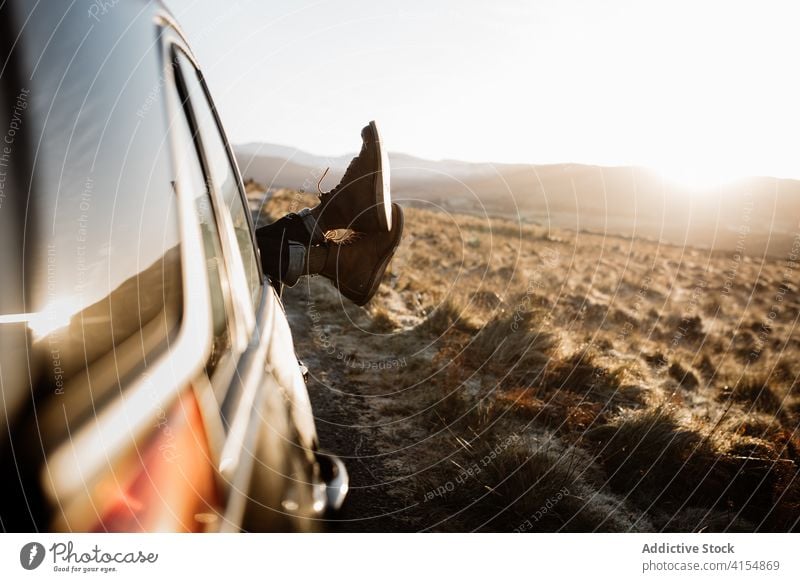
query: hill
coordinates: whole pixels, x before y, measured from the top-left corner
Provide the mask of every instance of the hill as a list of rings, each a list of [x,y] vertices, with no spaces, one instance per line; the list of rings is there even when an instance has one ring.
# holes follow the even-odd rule
[[[705,192],[695,192],[671,182],[649,169],[634,167],[606,167],[575,164],[534,165],[480,164],[447,160],[433,161],[402,154],[390,154],[394,198],[412,206],[483,216],[508,218],[525,223],[641,238],[720,251],[740,250],[744,239],[747,252],[756,255],[785,256],[800,225],[800,181],[765,177],[751,177]],[[234,148],[244,176],[272,188],[287,188],[312,192],[326,167],[332,168],[321,186],[330,190],[338,181],[352,156],[348,155],[329,158],[270,144],[246,144]]]

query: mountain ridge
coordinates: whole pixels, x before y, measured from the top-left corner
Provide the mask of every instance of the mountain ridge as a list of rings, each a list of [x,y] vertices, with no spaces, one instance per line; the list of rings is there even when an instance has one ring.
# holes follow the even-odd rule
[[[611,235],[639,236],[666,242],[724,251],[743,250],[749,254],[780,256],[788,252],[797,234],[800,215],[800,181],[784,178],[752,176],[702,191],[693,190],[672,182],[655,170],[638,166],[604,166],[569,162],[558,164],[533,164],[479,163],[454,160],[428,160],[407,154],[390,152],[393,196],[403,204],[475,215],[490,215],[578,230],[590,230]],[[346,155],[327,157],[276,144],[249,143],[233,147],[244,177],[260,183],[269,189],[285,188],[313,191],[325,168],[330,168],[320,187],[328,190],[338,182],[352,156]]]

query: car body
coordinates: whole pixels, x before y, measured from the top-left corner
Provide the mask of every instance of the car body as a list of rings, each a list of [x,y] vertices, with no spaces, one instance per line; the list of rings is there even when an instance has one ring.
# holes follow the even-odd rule
[[[197,63],[172,15],[159,3],[134,1],[79,5],[51,0],[29,4],[20,0],[2,4],[2,102],[0,116],[0,242],[3,270],[0,285],[0,457],[4,478],[0,503],[0,526],[6,531],[172,531],[317,530],[327,511],[340,507],[347,490],[347,474],[339,460],[319,451],[311,405],[281,300],[262,271],[241,177]]]

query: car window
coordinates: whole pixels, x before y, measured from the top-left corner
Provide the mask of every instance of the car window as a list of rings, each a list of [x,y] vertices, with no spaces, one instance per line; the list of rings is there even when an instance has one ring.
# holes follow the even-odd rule
[[[139,121],[138,127],[124,122],[112,111],[106,135],[119,132],[113,139],[126,145],[116,156],[100,156],[95,153],[111,146],[100,140],[103,125],[81,113],[75,133],[88,143],[95,138],[101,143],[95,152],[61,145],[64,140],[60,134],[42,137],[42,160],[59,160],[53,167],[43,163],[41,197],[36,204],[39,222],[48,226],[30,260],[33,277],[30,327],[34,342],[41,341],[59,354],[65,374],[58,380],[65,380],[113,351],[116,380],[121,380],[120,362],[146,362],[169,349],[169,340],[177,334],[182,314],[182,282],[177,201],[171,185],[173,177],[164,136],[163,117],[156,114]],[[71,104],[58,102],[54,109],[67,109]],[[58,113],[72,120],[74,111]],[[98,109],[106,104],[89,102]]]
[[[239,178],[214,113],[213,105],[204,89],[198,72],[186,56],[179,52],[176,57],[188,89],[206,158],[211,181],[219,196],[224,202],[230,213],[250,292],[255,304],[261,291],[260,273],[257,261],[257,254],[254,247],[249,215],[243,201],[243,193],[240,188]]]
[[[24,285],[27,303],[22,306],[37,360],[36,393],[53,395],[54,417],[43,424],[45,448],[70,437],[66,429],[75,430],[113,399],[143,377],[151,366],[168,355],[179,333],[184,313],[181,233],[177,200],[172,184],[175,179],[163,105],[159,100],[138,116],[142,92],[118,89],[118,72],[105,68],[90,49],[71,54],[70,67],[60,58],[43,58],[29,92],[36,96],[59,95],[59,99],[31,98],[26,113],[36,150],[35,195],[30,198],[30,214],[18,230],[29,238],[15,252],[24,253],[26,276],[18,284]],[[146,93],[161,74],[159,59],[142,59],[141,66],[127,73],[126,82]]]
[[[171,127],[175,139],[177,174],[183,191],[193,196],[203,242],[203,249],[207,272],[212,315],[213,338],[210,357],[206,365],[206,371],[217,391],[224,390],[228,378],[218,378],[216,374],[218,365],[226,358],[231,356],[232,342],[230,327],[232,323],[229,284],[213,207],[199,159],[199,152],[193,139],[188,117],[185,113],[186,99],[178,92],[170,95],[176,114]],[[176,80],[176,86],[182,86],[179,76]]]

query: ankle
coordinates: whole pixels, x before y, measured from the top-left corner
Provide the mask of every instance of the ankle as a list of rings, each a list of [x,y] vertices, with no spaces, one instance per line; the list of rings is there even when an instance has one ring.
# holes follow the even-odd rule
[[[322,244],[319,245],[308,247],[306,251],[304,269],[306,274],[311,275],[320,274],[325,268],[330,250],[330,244]]]
[[[325,221],[324,222],[323,203],[321,202],[314,207],[310,209],[308,213],[314,220],[319,229],[324,232],[327,230],[324,225]]]
[[[320,204],[312,209],[306,208],[300,211],[298,215],[307,233],[306,239],[311,244],[322,244],[325,240],[325,232],[328,230],[323,223],[320,208]]]
[[[308,261],[308,248],[303,244],[292,241],[287,241],[286,245],[285,262],[281,270],[282,271],[281,282],[289,287],[293,287],[301,276],[305,274],[306,265]]]

